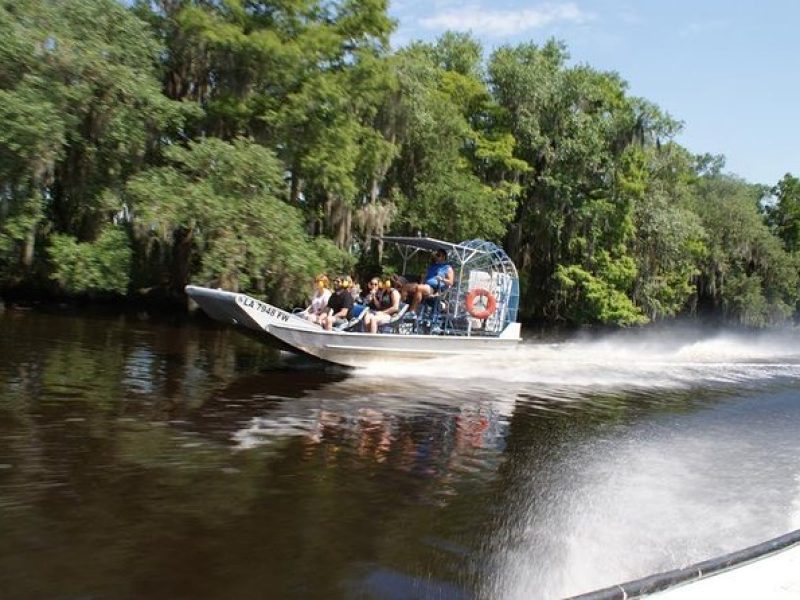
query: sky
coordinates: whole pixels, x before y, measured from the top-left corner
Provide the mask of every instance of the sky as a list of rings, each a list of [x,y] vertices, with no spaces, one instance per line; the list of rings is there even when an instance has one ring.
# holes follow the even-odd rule
[[[582,0],[542,2],[531,0],[390,0],[390,14],[399,22],[391,44],[396,48],[415,40],[433,41],[446,30],[470,32],[483,43],[486,55],[501,45],[529,42],[540,44],[553,37],[566,42],[572,64],[587,64],[596,69],[616,72],[629,83],[629,94],[649,99],[685,125],[677,141],[693,153],[723,154],[726,158],[726,170],[751,182],[774,185],[788,172],[800,177],[800,0]]]

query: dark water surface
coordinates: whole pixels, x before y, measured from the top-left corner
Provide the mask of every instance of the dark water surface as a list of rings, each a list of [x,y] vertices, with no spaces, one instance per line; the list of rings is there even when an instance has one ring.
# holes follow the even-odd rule
[[[705,559],[800,527],[800,341],[794,332],[761,336],[642,333],[554,344],[528,342],[518,351],[492,359],[446,359],[411,368],[395,365],[353,373],[290,356],[230,329],[193,322],[7,310],[0,317],[0,598],[113,598],[558,598]]]

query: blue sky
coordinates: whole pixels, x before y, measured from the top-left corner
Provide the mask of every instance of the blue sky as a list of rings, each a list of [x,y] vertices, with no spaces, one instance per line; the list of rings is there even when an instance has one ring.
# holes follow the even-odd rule
[[[722,154],[726,157],[726,170],[753,182],[773,185],[787,172],[800,175],[800,0],[727,1],[717,0],[583,0],[546,2],[510,0],[391,0],[390,12],[399,22],[392,44],[397,47],[415,39],[432,40],[446,30],[471,31],[488,52],[501,45],[530,41],[541,43],[554,36],[567,44],[573,63],[585,63],[602,70],[617,71],[629,84],[630,94],[647,98],[685,124],[678,141],[692,152]]]

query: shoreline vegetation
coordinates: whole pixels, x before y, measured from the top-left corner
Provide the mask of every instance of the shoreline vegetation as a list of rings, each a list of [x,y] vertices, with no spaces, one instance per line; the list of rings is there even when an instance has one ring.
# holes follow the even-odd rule
[[[558,326],[626,326],[688,318],[765,328],[796,321],[799,301],[800,180],[789,172],[779,181],[755,185],[725,171],[724,156],[692,154],[674,140],[683,125],[653,102],[630,95],[623,75],[570,62],[567,46],[555,40],[501,47],[488,54],[469,33],[447,32],[436,41],[389,48],[394,26],[385,0],[302,1],[90,0],[23,0],[0,7],[0,298],[54,301],[125,300],[125,304],[187,303],[182,289],[189,282],[251,294],[283,306],[303,305],[316,272],[351,273],[366,279],[394,261],[379,242],[381,235],[424,235],[454,241],[483,237],[502,244],[521,271],[521,320]]]

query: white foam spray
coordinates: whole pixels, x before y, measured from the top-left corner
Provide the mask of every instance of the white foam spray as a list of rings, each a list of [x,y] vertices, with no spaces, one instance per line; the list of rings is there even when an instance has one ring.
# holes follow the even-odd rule
[[[800,397],[791,383],[800,381],[800,346],[794,333],[748,336],[727,333],[704,338],[629,336],[545,345],[525,345],[498,368],[492,368],[491,375],[537,391],[537,396],[574,402],[608,390],[727,389],[732,399],[744,389],[763,390],[768,379],[785,383],[742,408],[734,402],[720,409],[653,416],[646,422],[601,428],[599,433],[556,450],[557,458],[547,465],[550,472],[542,473],[535,457],[517,496],[511,500],[504,521],[485,551],[492,566],[482,595],[494,598],[560,598],[683,566],[750,545],[800,527],[800,442],[795,433],[800,411]],[[449,370],[450,376],[469,382],[480,362]],[[525,467],[515,469],[524,479]]]
[[[357,377],[379,376],[383,379],[413,379],[423,386],[427,381],[460,380],[463,386],[482,381],[491,385],[528,384],[550,388],[579,390],[583,388],[641,388],[684,387],[711,382],[740,381],[786,375],[792,377],[800,374],[800,335],[791,331],[758,335],[723,333],[702,337],[692,332],[658,333],[626,333],[599,338],[547,343],[530,340],[507,352],[461,357],[450,357],[411,364],[399,362],[378,365],[356,372]]]

